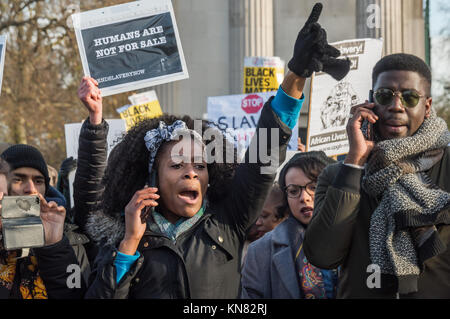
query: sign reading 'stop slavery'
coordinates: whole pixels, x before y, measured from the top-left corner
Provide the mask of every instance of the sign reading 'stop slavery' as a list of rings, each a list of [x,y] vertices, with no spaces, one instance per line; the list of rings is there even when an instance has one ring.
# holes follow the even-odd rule
[[[238,157],[242,158],[252,138],[256,131],[257,124],[263,107],[269,98],[275,94],[272,92],[257,93],[235,95],[208,97],[207,102],[207,118],[216,124],[218,128],[228,133],[228,136],[234,139],[235,145],[238,149]],[[292,130],[292,135],[288,146],[288,150],[297,150],[298,123]]]
[[[72,16],[85,74],[96,79],[104,96],[120,93],[187,78],[188,74],[182,50],[172,6],[170,0],[156,0],[154,1],[140,1],[84,12]]]
[[[1,93],[2,83],[4,64],[5,56],[6,40],[6,36],[0,36],[0,95]]]

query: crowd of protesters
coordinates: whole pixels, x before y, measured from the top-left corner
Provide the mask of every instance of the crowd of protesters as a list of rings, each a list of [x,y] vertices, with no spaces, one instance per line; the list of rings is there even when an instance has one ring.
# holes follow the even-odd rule
[[[0,197],[35,195],[39,197],[45,244],[40,248],[6,250],[0,241],[0,299],[164,298],[168,299],[203,298],[222,299],[247,298],[284,299],[343,298],[450,298],[450,135],[445,121],[437,117],[432,107],[430,69],[420,58],[407,54],[394,54],[383,57],[373,69],[370,99],[352,107],[347,127],[349,150],[345,160],[338,162],[317,151],[306,152],[299,139],[299,152],[284,165],[275,181],[278,165],[284,162],[287,146],[304,100],[304,84],[314,72],[323,71],[339,81],[350,71],[349,59],[338,59],[340,52],[328,44],[325,30],[317,23],[322,7],[316,4],[296,40],[287,75],[277,92],[263,107],[252,143],[256,148],[249,147],[243,161],[238,161],[236,148],[213,123],[201,119],[201,132],[192,117],[165,114],[157,118],[144,120],[129,130],[107,156],[108,123],[103,119],[103,100],[96,80],[87,76],[82,80],[77,94],[88,113],[80,131],[78,159],[67,158],[56,173],[49,167],[38,149],[28,145],[2,145],[0,164]],[[233,161],[211,161],[203,151],[213,144],[221,146],[214,152],[233,153]],[[75,170],[73,205],[70,196],[68,174]],[[266,145],[270,163],[259,157],[261,145]],[[190,150],[201,149],[200,156]],[[216,134],[204,134],[212,129]]]

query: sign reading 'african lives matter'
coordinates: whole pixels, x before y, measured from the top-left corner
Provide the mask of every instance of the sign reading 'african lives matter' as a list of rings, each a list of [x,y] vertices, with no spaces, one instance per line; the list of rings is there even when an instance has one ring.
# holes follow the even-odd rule
[[[188,75],[170,0],[158,0],[149,2],[141,1],[89,11],[73,16],[78,41],[85,74],[96,79],[104,96],[124,92],[186,78]]]
[[[349,145],[346,128],[352,106],[362,103],[368,98],[369,91],[371,88],[371,80],[370,75],[375,64],[381,58],[383,41],[380,39],[351,39],[330,44],[340,50],[342,56],[350,59],[351,63],[350,71],[341,81],[337,81],[327,74],[322,72],[315,74],[312,80],[312,92],[310,96],[310,111],[308,125],[307,151],[323,151],[329,156],[336,156],[348,153]]]

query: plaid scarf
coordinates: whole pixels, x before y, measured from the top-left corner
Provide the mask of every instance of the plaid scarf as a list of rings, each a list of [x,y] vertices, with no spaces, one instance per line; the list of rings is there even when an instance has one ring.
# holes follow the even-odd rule
[[[425,173],[441,159],[444,151],[450,141],[450,135],[445,121],[439,118],[432,112],[430,118],[424,120],[423,124],[415,134],[408,137],[381,141],[376,144],[366,165],[362,185],[365,192],[380,199],[380,203],[371,216],[369,234],[371,262],[380,266],[381,273],[396,276],[398,280],[398,291],[401,295],[418,291],[418,277],[421,271],[425,260],[443,252],[445,248],[438,235],[435,225],[450,223],[450,194],[438,188]]]
[[[170,222],[159,213],[155,211],[152,212],[152,216],[155,222],[155,223],[150,224],[150,228],[154,231],[159,231],[171,239],[173,243],[176,243],[177,238],[183,233],[190,229],[203,215],[204,211],[203,205],[200,209],[193,217],[189,218],[180,217],[180,218],[174,225]]]

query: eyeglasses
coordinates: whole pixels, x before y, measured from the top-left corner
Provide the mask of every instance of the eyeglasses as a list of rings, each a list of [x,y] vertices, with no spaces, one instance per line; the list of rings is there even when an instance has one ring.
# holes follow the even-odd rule
[[[310,196],[314,196],[316,188],[316,184],[315,182],[311,182],[303,186],[299,185],[291,184],[285,187],[285,191],[288,197],[292,198],[296,198],[300,196],[302,192],[303,188]]]
[[[419,102],[420,98],[424,97],[424,95],[420,95],[420,93],[415,90],[411,89],[400,91],[395,91],[391,89],[387,88],[381,88],[374,92],[373,95],[375,102],[382,106],[386,106],[391,104],[395,96],[399,94],[402,104],[403,105],[410,108],[415,107]]]

